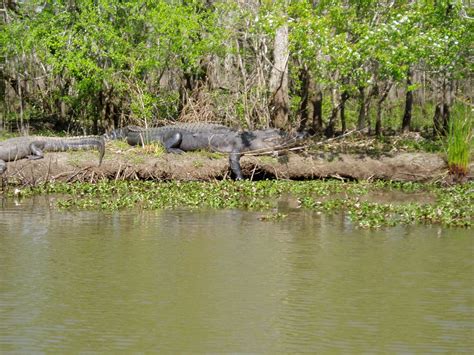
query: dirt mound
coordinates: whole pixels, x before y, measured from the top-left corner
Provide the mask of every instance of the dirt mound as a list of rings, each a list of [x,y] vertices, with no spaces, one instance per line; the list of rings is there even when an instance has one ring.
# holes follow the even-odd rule
[[[23,185],[35,185],[50,181],[96,181],[101,179],[116,180],[200,180],[204,181],[225,179],[231,177],[227,156],[206,153],[164,154],[158,156],[148,153],[140,148],[132,148],[121,151],[108,147],[102,166],[98,166],[98,158],[95,152],[86,152],[47,153],[43,160],[29,160],[25,159],[8,163],[8,169],[4,176],[8,182]],[[253,179],[273,178],[280,179],[293,179],[297,180],[323,178],[345,178],[358,180],[375,179],[406,181],[434,181],[444,179],[447,175],[447,164],[440,155],[428,153],[401,153],[372,156],[362,154],[324,153],[309,154],[305,153],[289,153],[280,157],[262,156],[244,156],[241,160],[242,169],[246,178]],[[471,163],[469,179],[473,177],[473,167]]]

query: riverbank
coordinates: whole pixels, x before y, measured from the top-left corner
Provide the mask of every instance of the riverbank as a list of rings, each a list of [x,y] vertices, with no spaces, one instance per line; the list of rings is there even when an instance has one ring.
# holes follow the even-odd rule
[[[97,154],[93,152],[74,152],[46,153],[44,159],[36,160],[24,159],[8,163],[8,169],[3,178],[10,184],[24,186],[33,186],[50,182],[94,182],[102,180],[116,181],[120,180],[191,181],[209,181],[231,179],[227,155],[205,152],[192,152],[179,155],[173,154],[165,154],[160,147],[131,147],[121,142],[108,142],[103,164],[99,167]],[[244,156],[241,160],[242,169],[245,177],[250,180],[273,179],[308,180],[326,178],[334,178],[342,180],[375,180],[417,182],[450,182],[447,164],[442,154],[418,151],[410,151],[397,148],[387,149],[370,149],[365,146],[358,150],[354,143],[348,150],[346,142],[332,147],[299,147],[293,151],[282,152],[277,156],[270,155],[256,156]],[[474,180],[474,164],[471,162],[466,180]]]
[[[301,147],[277,156],[244,156],[241,160],[242,169],[247,180],[236,182],[231,179],[227,155],[206,152],[192,152],[179,155],[165,154],[160,146],[132,147],[120,141],[108,142],[104,162],[99,167],[97,153],[92,151],[46,153],[44,159],[11,161],[3,178],[4,187],[3,194],[21,197],[38,194],[58,194],[57,208],[115,210],[129,208],[154,209],[183,208],[236,208],[262,211],[261,221],[278,221],[286,218],[288,210],[303,208],[320,213],[340,212],[360,228],[377,228],[402,224],[438,224],[451,227],[469,227],[473,225],[474,185],[474,167],[472,163],[463,184],[451,185],[447,164],[441,153],[424,152],[388,142],[378,145],[380,141],[368,146],[365,140],[360,144],[344,141],[328,146],[317,145]]]

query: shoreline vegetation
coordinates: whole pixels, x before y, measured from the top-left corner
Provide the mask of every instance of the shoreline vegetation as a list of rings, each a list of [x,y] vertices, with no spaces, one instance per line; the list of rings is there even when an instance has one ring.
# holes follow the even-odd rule
[[[425,184],[409,182],[390,182],[376,181],[346,182],[334,180],[293,181],[273,180],[249,181],[233,181],[229,180],[209,182],[189,181],[185,182],[175,181],[162,182],[148,181],[102,181],[95,183],[80,182],[72,183],[49,183],[16,191],[17,198],[28,197],[40,194],[51,194],[54,198],[56,207],[68,210],[82,210],[116,211],[126,209],[148,210],[186,208],[191,209],[243,209],[262,213],[258,219],[265,221],[278,221],[283,220],[296,210],[305,210],[320,213],[343,213],[356,226],[362,228],[379,228],[399,225],[432,224],[447,227],[472,227],[474,220],[473,210],[474,198],[474,182],[459,184],[448,187],[437,184]]]
[[[261,221],[284,221],[292,211],[305,210],[321,213],[343,213],[355,226],[363,228],[380,228],[398,225],[431,224],[449,227],[472,227],[474,220],[474,167],[472,163],[463,183],[453,184],[448,165],[441,152],[442,143],[436,145],[419,137],[402,140],[397,136],[370,140],[365,137],[349,137],[320,144],[307,142],[305,148],[279,157],[265,156],[242,157],[242,167],[248,181],[233,181],[230,176],[227,156],[203,151],[178,155],[165,154],[161,146],[131,147],[120,141],[108,142],[103,165],[97,166],[96,152],[73,152],[49,153],[41,160],[21,160],[9,163],[3,182],[8,183],[2,192],[4,196],[21,198],[41,194],[54,194],[56,207],[71,210],[79,209],[113,211],[126,209],[211,208],[237,208],[259,212]]]

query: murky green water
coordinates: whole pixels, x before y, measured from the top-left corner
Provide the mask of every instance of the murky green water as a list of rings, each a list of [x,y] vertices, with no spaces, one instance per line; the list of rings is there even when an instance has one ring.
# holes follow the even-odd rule
[[[474,352],[474,239],[471,231],[433,227],[402,227],[376,231],[357,230],[342,215],[330,217],[297,210],[289,211],[289,217],[279,222],[261,222],[257,213],[237,211],[177,211],[100,213],[87,211],[65,212],[50,208],[45,197],[19,202],[9,201],[0,208],[0,352],[52,351],[56,352],[85,351],[250,352],[448,352]]]

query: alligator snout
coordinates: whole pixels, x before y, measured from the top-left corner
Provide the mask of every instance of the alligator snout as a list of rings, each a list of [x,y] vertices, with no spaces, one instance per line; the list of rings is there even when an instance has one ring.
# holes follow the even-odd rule
[[[306,138],[310,137],[310,134],[306,131],[301,131],[296,133],[295,139],[300,140],[306,139]]]

